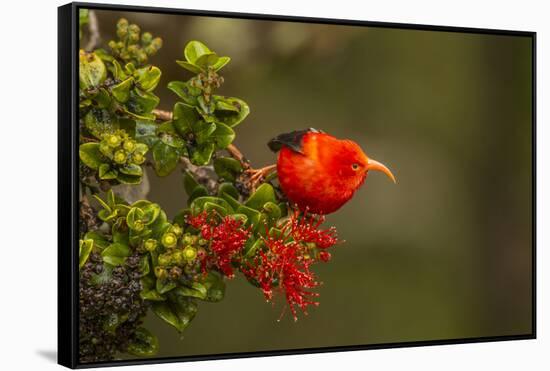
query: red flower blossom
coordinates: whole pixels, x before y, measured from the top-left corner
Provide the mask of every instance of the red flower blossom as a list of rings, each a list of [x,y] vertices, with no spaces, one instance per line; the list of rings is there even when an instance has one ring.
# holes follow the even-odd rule
[[[301,216],[295,213],[283,227],[281,235],[272,235],[268,233],[263,239],[266,249],[259,252],[254,259],[241,269],[245,276],[256,281],[262,290],[266,299],[271,300],[273,296],[273,290],[277,289],[283,292],[294,319],[297,320],[297,307],[306,315],[308,305],[319,305],[314,299],[320,294],[310,291],[317,287],[319,283],[310,267],[315,261],[311,254],[311,247],[307,244],[314,243],[319,248],[326,249],[338,242],[334,227],[327,230],[319,229],[320,224],[324,221],[323,217],[309,216],[305,215]],[[319,254],[319,260],[326,261],[330,260],[330,253],[323,250]]]
[[[325,221],[325,217],[322,215],[308,214],[307,212],[302,215],[301,216],[297,210],[291,217],[289,222],[284,226],[283,231],[289,230],[289,234],[294,240],[306,243],[315,243],[317,248],[326,249],[338,243],[337,232],[335,228],[331,227],[327,229],[319,229],[320,225]]]
[[[204,212],[194,217],[188,217],[187,222],[195,228],[200,230],[202,238],[209,242],[210,251],[201,258],[202,271],[206,271],[208,266],[214,266],[230,278],[234,277],[233,268],[233,262],[239,259],[239,255],[250,235],[250,229],[243,228],[242,221],[226,216],[220,220],[214,215],[210,215]]]

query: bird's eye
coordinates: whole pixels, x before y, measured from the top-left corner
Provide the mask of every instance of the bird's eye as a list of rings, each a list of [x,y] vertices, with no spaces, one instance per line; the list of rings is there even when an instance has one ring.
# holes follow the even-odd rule
[[[359,164],[355,163],[351,165],[352,169],[352,170],[357,171],[359,168]]]

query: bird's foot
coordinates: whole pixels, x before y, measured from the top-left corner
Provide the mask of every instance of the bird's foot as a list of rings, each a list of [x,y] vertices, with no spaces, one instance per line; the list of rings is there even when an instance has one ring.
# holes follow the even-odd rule
[[[251,168],[244,171],[244,173],[248,178],[248,184],[252,194],[256,189],[259,184],[260,183],[265,180],[266,177],[275,171],[276,171],[277,166],[274,164],[258,169],[253,169]]]

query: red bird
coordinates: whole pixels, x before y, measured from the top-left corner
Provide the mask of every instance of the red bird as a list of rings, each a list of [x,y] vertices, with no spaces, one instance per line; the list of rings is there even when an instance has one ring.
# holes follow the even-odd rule
[[[395,178],[389,169],[384,165],[372,159],[368,158],[357,143],[346,139],[342,140],[320,131],[311,128],[306,130],[296,131],[279,135],[268,143],[269,148],[275,152],[279,151],[277,166],[278,179],[282,190],[292,204],[296,204],[300,210],[320,214],[329,214],[336,211],[352,198],[355,192],[364,182],[369,171],[374,170],[383,172],[395,182]]]

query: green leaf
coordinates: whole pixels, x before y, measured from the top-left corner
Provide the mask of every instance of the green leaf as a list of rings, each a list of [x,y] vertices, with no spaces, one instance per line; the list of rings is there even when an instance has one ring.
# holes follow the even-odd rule
[[[207,295],[207,288],[202,284],[197,282],[193,282],[190,286],[191,287],[181,286],[174,290],[174,294],[186,297],[194,297],[202,300],[206,299]]]
[[[197,97],[201,95],[201,90],[198,88],[189,85],[188,83],[180,81],[173,81],[168,83],[167,87],[172,91],[187,104],[194,106],[198,104]]]
[[[211,137],[215,142],[218,149],[224,149],[232,143],[236,136],[234,130],[230,127],[225,124],[221,123],[216,123],[216,130],[212,133]]]
[[[190,132],[200,119],[200,117],[195,108],[189,105],[184,103],[179,102],[174,105],[173,112],[173,124],[175,128],[181,136],[184,136]]]
[[[242,214],[246,215],[248,219],[247,221],[247,225],[252,225],[257,226],[259,222],[261,217],[261,213],[260,212],[256,210],[243,205],[241,205],[236,211],[236,213]]]
[[[126,217],[126,222],[129,228],[140,231],[143,229],[144,224],[141,224],[141,228],[139,228],[139,223],[143,223],[144,216],[145,214],[143,210],[141,208],[137,207],[132,207],[128,213]]]
[[[259,239],[255,240],[254,238],[250,238],[245,245],[243,253],[245,258],[249,258],[255,256],[256,252],[262,248],[260,247],[264,244],[263,243],[262,239]]]
[[[94,244],[94,247],[96,247],[102,250],[106,248],[110,244],[102,234],[96,231],[89,231],[84,235],[83,239],[86,240],[93,240]]]
[[[154,167],[156,172],[158,176],[166,176],[170,174],[176,167],[178,163],[179,159],[179,153],[177,149],[171,146],[167,145],[161,141],[158,141],[154,146],[152,151],[153,153]]]
[[[159,205],[155,203],[152,203],[142,208],[143,212],[143,214],[142,221],[143,221],[145,225],[150,225],[156,221],[156,220],[160,215],[161,209]]]
[[[225,208],[216,204],[210,202],[206,202],[203,207],[203,210],[208,212],[209,213],[213,211],[222,216],[226,216],[228,212],[229,211]]]
[[[233,184],[228,182],[224,182],[219,186],[218,191],[218,195],[221,197],[222,194],[225,193],[231,196],[232,198],[237,199],[239,198],[239,193],[237,189]]]
[[[208,196],[208,191],[205,186],[201,185],[199,185],[194,189],[190,195],[189,195],[187,204],[190,205],[196,199],[200,197],[207,196]]]
[[[230,212],[233,212],[233,209],[229,203],[223,199],[219,197],[209,196],[205,196],[203,197],[199,197],[194,199],[190,206],[192,213],[196,215],[204,210],[207,203],[218,205]]]
[[[114,266],[117,266],[123,264],[125,260],[130,254],[130,250],[129,246],[123,244],[117,243],[113,243],[102,252],[103,261]]]
[[[231,127],[234,127],[241,123],[248,115],[250,113],[250,109],[246,102],[240,99],[236,98],[226,98],[218,96],[215,96],[216,104],[217,109],[215,114],[219,121]],[[226,108],[230,106],[234,108],[230,110]]]
[[[136,176],[119,173],[116,179],[122,184],[136,185],[141,183],[142,177],[140,176]]]
[[[167,217],[165,212],[161,209],[158,216],[153,223],[148,226],[151,229],[153,238],[158,239],[163,235],[166,230],[170,225],[167,220]]]
[[[212,64],[212,68],[216,71],[218,71],[231,61],[230,57],[224,56],[223,57],[219,57],[218,61],[213,65]]]
[[[185,143],[178,135],[174,133],[173,135],[171,134],[163,133],[160,137],[162,142],[167,145],[174,148],[179,149],[183,148],[185,145]]]
[[[187,70],[193,73],[198,74],[205,71],[203,69],[193,64],[186,61],[176,60],[176,63]]]
[[[208,164],[215,149],[214,143],[205,143],[203,144],[191,149],[191,155],[190,159],[193,164],[199,166],[203,166]]]
[[[221,198],[222,198],[228,202],[234,210],[237,210],[241,205],[239,201],[237,199],[230,195],[222,191],[218,196]]]
[[[143,91],[139,89],[135,89],[130,91],[130,98],[126,105],[128,107],[129,111],[138,115],[148,114],[158,105],[160,100],[157,96],[150,92]]]
[[[134,74],[134,76],[137,76],[137,82],[143,90],[149,92],[155,89],[159,82],[161,77],[161,71],[158,67],[152,66],[148,66],[143,68],[137,69]]]
[[[166,280],[157,279],[156,284],[156,291],[160,293],[160,294],[164,294],[176,288],[176,284],[172,282],[170,282]]]
[[[164,296],[156,291],[156,289],[152,289],[148,290],[145,290],[141,292],[140,291],[140,296],[143,300],[158,301],[165,301],[166,299]]]
[[[214,169],[216,173],[219,177],[229,181],[234,181],[238,175],[242,172],[242,167],[241,163],[237,160],[233,158],[227,157],[219,157],[214,160]]]
[[[276,202],[275,192],[272,186],[268,183],[263,183],[249,198],[245,203],[246,206],[252,208],[256,210],[261,210],[266,202]]]
[[[137,176],[139,177],[143,175],[143,171],[141,166],[134,164],[127,164],[119,168],[119,171],[124,174],[129,175]]]
[[[88,259],[94,245],[94,240],[92,239],[86,239],[84,240],[80,240],[79,243],[79,269],[82,268]]]
[[[205,144],[209,139],[211,135],[215,132],[216,128],[216,124],[214,123],[207,123],[203,121],[200,121],[201,125],[201,130],[194,132],[196,141],[199,145]]]
[[[207,46],[202,43],[198,41],[191,41],[187,43],[187,44],[184,50],[184,55],[186,60],[194,65],[198,58],[205,54],[211,53],[211,50]]]
[[[157,302],[152,304],[152,309],[155,314],[166,322],[174,327],[181,333],[189,324],[197,313],[197,305],[192,299],[180,298],[179,300],[175,301]]]
[[[135,129],[135,139],[141,143],[146,145],[152,148],[159,139],[156,134],[157,125],[154,121],[142,120],[136,120]]]
[[[222,275],[215,271],[210,271],[201,281],[207,291],[206,296],[203,300],[213,302],[217,302],[221,301],[224,297],[225,291],[225,283]]]
[[[99,143],[94,142],[90,143],[85,143],[80,145],[79,150],[79,156],[82,162],[87,166],[95,170],[99,169],[100,166],[105,158],[104,158],[99,149]]]
[[[213,121],[207,119],[208,115],[210,115],[214,112],[216,108],[216,104],[214,100],[210,99],[212,100],[206,101],[206,100],[203,96],[199,96],[198,98],[197,96],[197,101],[201,110],[204,112],[203,117],[208,121]]]
[[[269,201],[264,204],[262,208],[262,212],[266,214],[267,220],[270,225],[274,223],[280,219],[282,214],[281,209],[274,203]]]
[[[154,335],[144,328],[140,326],[134,333],[127,347],[127,352],[133,355],[141,357],[148,356],[152,356],[158,353],[159,348],[159,344],[158,339]]]
[[[195,179],[191,172],[187,170],[186,169],[183,175],[183,185],[187,195],[191,195],[194,189],[199,186],[199,184]]]
[[[194,64],[199,67],[205,70],[210,66],[214,65],[218,62],[219,58],[217,54],[213,52],[209,52],[211,53],[206,53],[197,58]]]
[[[116,179],[118,172],[114,169],[111,168],[110,164],[109,164],[104,163],[99,166],[98,174],[100,179],[105,180]]]
[[[127,102],[130,97],[130,90],[132,89],[134,81],[131,77],[127,79],[116,85],[111,88],[111,92],[115,99],[120,102],[123,103]]]
[[[101,139],[104,133],[106,133],[118,128],[118,121],[117,117],[111,114],[108,110],[104,109],[97,109],[93,108],[87,113],[84,118],[84,124],[87,130],[93,135],[97,138]]]
[[[110,95],[106,89],[102,87],[97,90],[97,92],[93,97],[99,108],[108,108],[111,104],[112,100]]]
[[[94,53],[88,53],[81,51],[79,55],[79,84],[81,89],[86,89],[96,87],[100,85],[106,78],[107,74],[107,70],[102,60]]]
[[[124,80],[128,77],[124,69],[116,59],[115,58],[112,62],[114,69],[113,74],[116,80]]]

